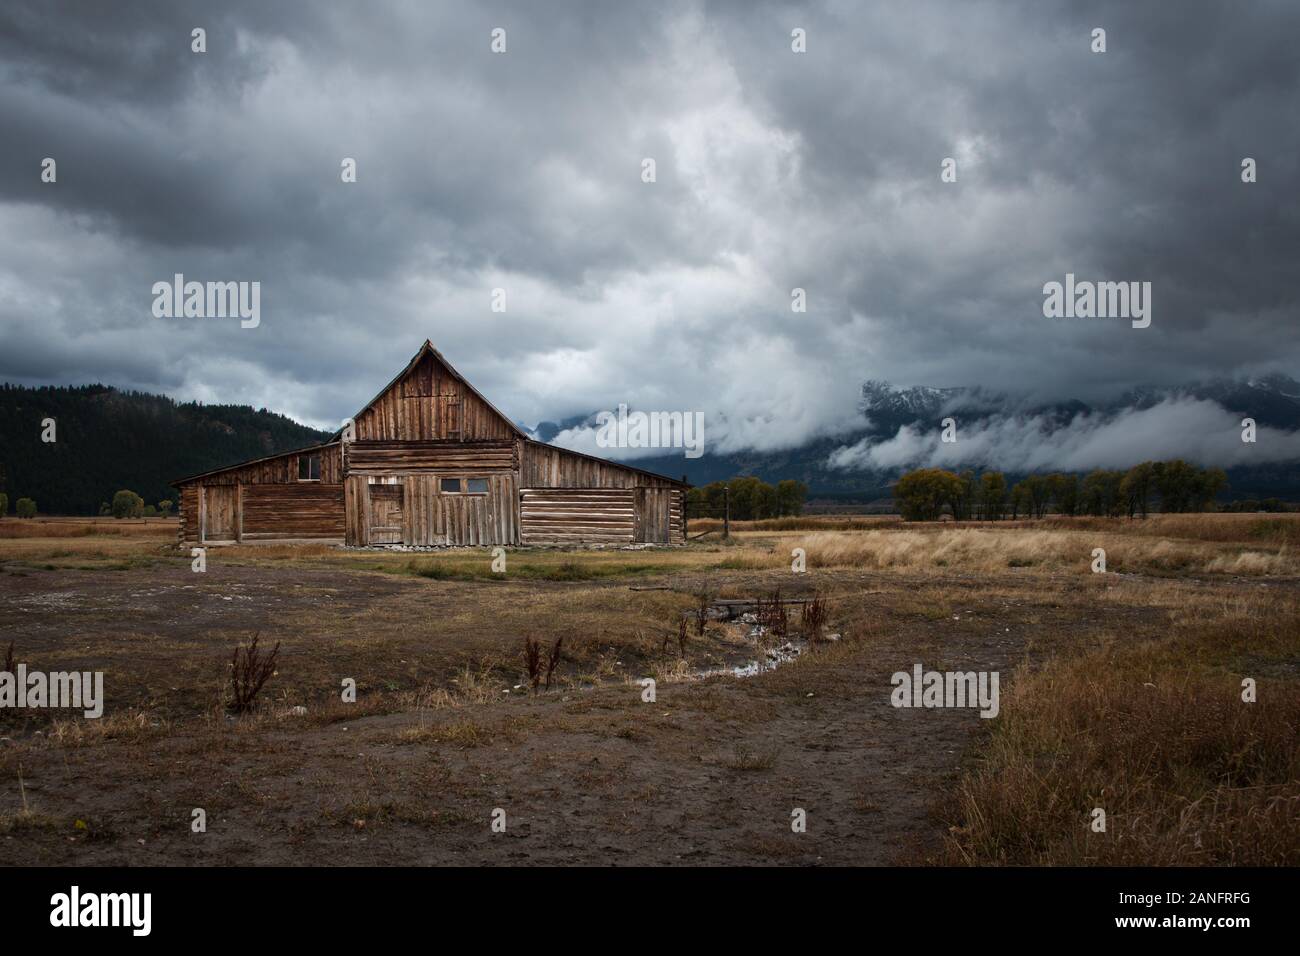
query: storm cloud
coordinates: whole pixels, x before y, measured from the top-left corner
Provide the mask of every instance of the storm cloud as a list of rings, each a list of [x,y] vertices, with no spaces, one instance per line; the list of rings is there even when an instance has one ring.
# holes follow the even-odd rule
[[[1290,2],[1071,3],[1031,0],[973,3],[262,3],[19,3],[0,9],[0,378],[25,384],[103,382],[191,399],[259,404],[327,428],[359,409],[428,338],[502,410],[527,424],[618,407],[704,412],[710,451],[788,447],[859,426],[857,390],[864,379],[939,386],[990,385],[1047,399],[1110,396],[1135,385],[1168,386],[1205,378],[1296,371],[1300,350],[1297,304],[1300,6]],[[150,287],[179,273],[199,281],[260,281],[262,323],[254,330],[225,319],[155,319]],[[1065,277],[1152,283],[1153,324],[1044,318],[1042,286]],[[1208,409],[1169,404],[1130,421],[1078,423],[1057,449],[1085,468],[1109,460],[1100,444],[1180,428],[1228,428]],[[845,450],[844,461],[935,460],[902,433],[885,447]],[[1027,423],[1010,420],[981,437],[1013,459],[1033,460]],[[1241,182],[1242,158],[1258,161],[1258,182]],[[943,158],[957,159],[957,182],[940,182]],[[357,160],[357,182],[340,181],[343,158]],[[193,28],[206,29],[207,53],[191,52]],[[1090,51],[1093,28],[1106,29],[1107,52]],[[57,160],[57,182],[41,182],[43,158]],[[791,52],[792,29],[806,30],[807,53]],[[490,51],[492,29],[506,30],[507,52]],[[792,289],[806,290],[807,312],[791,311]],[[641,182],[644,158],[656,159],[657,182]],[[490,310],[496,288],[506,290],[506,312]]]

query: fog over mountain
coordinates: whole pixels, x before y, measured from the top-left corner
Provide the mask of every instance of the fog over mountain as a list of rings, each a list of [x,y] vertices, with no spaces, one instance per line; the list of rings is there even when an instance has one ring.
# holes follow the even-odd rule
[[[895,387],[876,379],[862,384],[855,426],[844,436],[817,439],[795,449],[724,451],[706,441],[707,454],[699,463],[651,449],[632,455],[623,450],[598,448],[594,416],[538,425],[535,435],[570,447],[621,457],[669,474],[687,473],[697,483],[746,472],[769,478],[799,477],[823,495],[883,495],[890,482],[904,471],[919,467],[992,469],[1012,473],[1124,469],[1142,461],[1183,458],[1203,466],[1223,467],[1234,481],[1230,494],[1264,492],[1300,498],[1300,383],[1282,374],[1251,380],[1222,379],[1170,389],[1137,387],[1112,402],[1089,404],[1076,400],[1043,404],[1024,394],[1000,393],[988,388]],[[1242,442],[1243,419],[1255,420],[1255,442]],[[942,442],[943,421],[952,417],[957,441]]]

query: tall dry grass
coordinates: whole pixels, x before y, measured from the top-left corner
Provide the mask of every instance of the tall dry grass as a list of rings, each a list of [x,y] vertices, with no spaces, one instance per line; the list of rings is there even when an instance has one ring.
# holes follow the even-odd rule
[[[1300,678],[1294,666],[1300,647],[1300,615],[1295,608],[1269,602],[1226,606],[1223,617],[1207,621],[1189,616],[1166,637],[1133,645],[1118,641],[1107,648],[1052,662],[1036,673],[1018,673],[1003,697],[999,725],[957,790],[945,855],[949,863],[1052,865],[1294,865],[1300,862]],[[1242,701],[1243,677],[1258,681],[1257,702]],[[1106,811],[1106,832],[1092,831],[1093,809]]]
[[[767,541],[767,551],[752,546],[728,557],[725,563],[730,568],[770,568],[787,564],[792,548],[804,548],[809,567],[919,570],[944,568],[977,573],[1005,573],[1010,568],[1033,568],[1091,573],[1094,548],[1106,550],[1107,571],[1125,573],[1224,573],[1256,576],[1300,573],[1300,561],[1290,548],[1270,545],[1246,546],[1212,541],[1122,534],[1117,531],[1067,531],[1047,529],[974,528],[946,525],[926,529],[846,532],[817,532],[806,535],[785,535]]]

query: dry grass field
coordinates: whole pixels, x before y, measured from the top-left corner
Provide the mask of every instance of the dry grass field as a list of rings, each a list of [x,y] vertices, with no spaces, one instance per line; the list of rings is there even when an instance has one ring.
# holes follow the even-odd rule
[[[407,554],[291,544],[209,548],[204,574],[175,549],[174,521],[0,520],[0,644],[30,669],[103,671],[107,703],[100,720],[51,710],[0,710],[0,864],[606,864],[1300,864],[1300,515],[1170,515],[1135,521],[1083,518],[962,525],[909,525],[892,518],[806,518],[733,525],[729,541],[712,532],[677,549],[509,551],[504,575],[484,549]],[[692,615],[702,600],[751,599],[780,591],[785,598],[825,597],[836,641],[806,642],[796,612],[788,636],[804,652],[752,677],[732,673],[785,639],[714,619],[698,634]],[[920,663],[927,669],[1000,673],[1000,716],[986,721],[970,708],[895,709],[890,676]],[[228,714],[226,684],[232,650],[255,634],[281,651],[250,715]],[[527,637],[562,649],[550,689],[531,693],[522,650]],[[807,573],[791,572],[792,549],[806,550]],[[1107,574],[1092,573],[1093,549],[1105,549]],[[791,831],[794,809],[806,811],[807,832]],[[340,699],[344,679],[356,681],[356,703]],[[1256,702],[1242,701],[1243,679],[1256,681]],[[643,700],[642,678],[656,679],[654,702]],[[1106,831],[1091,829],[1094,809],[1106,810]],[[504,811],[505,832],[493,832],[493,811]],[[207,832],[190,827],[201,807]],[[692,537],[716,525],[693,521]]]

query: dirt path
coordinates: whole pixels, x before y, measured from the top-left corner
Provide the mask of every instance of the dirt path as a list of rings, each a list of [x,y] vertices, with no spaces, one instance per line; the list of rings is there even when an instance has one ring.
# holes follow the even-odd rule
[[[232,727],[31,750],[24,765],[27,799],[50,822],[0,838],[0,860],[6,863],[618,863],[623,864],[756,862],[866,864],[911,860],[936,846],[942,829],[928,811],[981,722],[974,712],[896,710],[888,704],[889,678],[896,661],[913,657],[901,635],[896,641],[856,642],[825,648],[793,665],[744,681],[727,678],[658,686],[656,702],[645,703],[636,684],[432,712],[364,718],[296,730],[292,717],[261,732]],[[1010,642],[971,645],[969,666],[1005,665],[1018,645]],[[188,823],[194,806],[208,811],[208,833],[191,834]],[[13,773],[6,773],[2,797],[9,806],[18,795]],[[791,811],[807,812],[807,833],[791,832]],[[489,828],[494,808],[505,810],[505,833]]]

